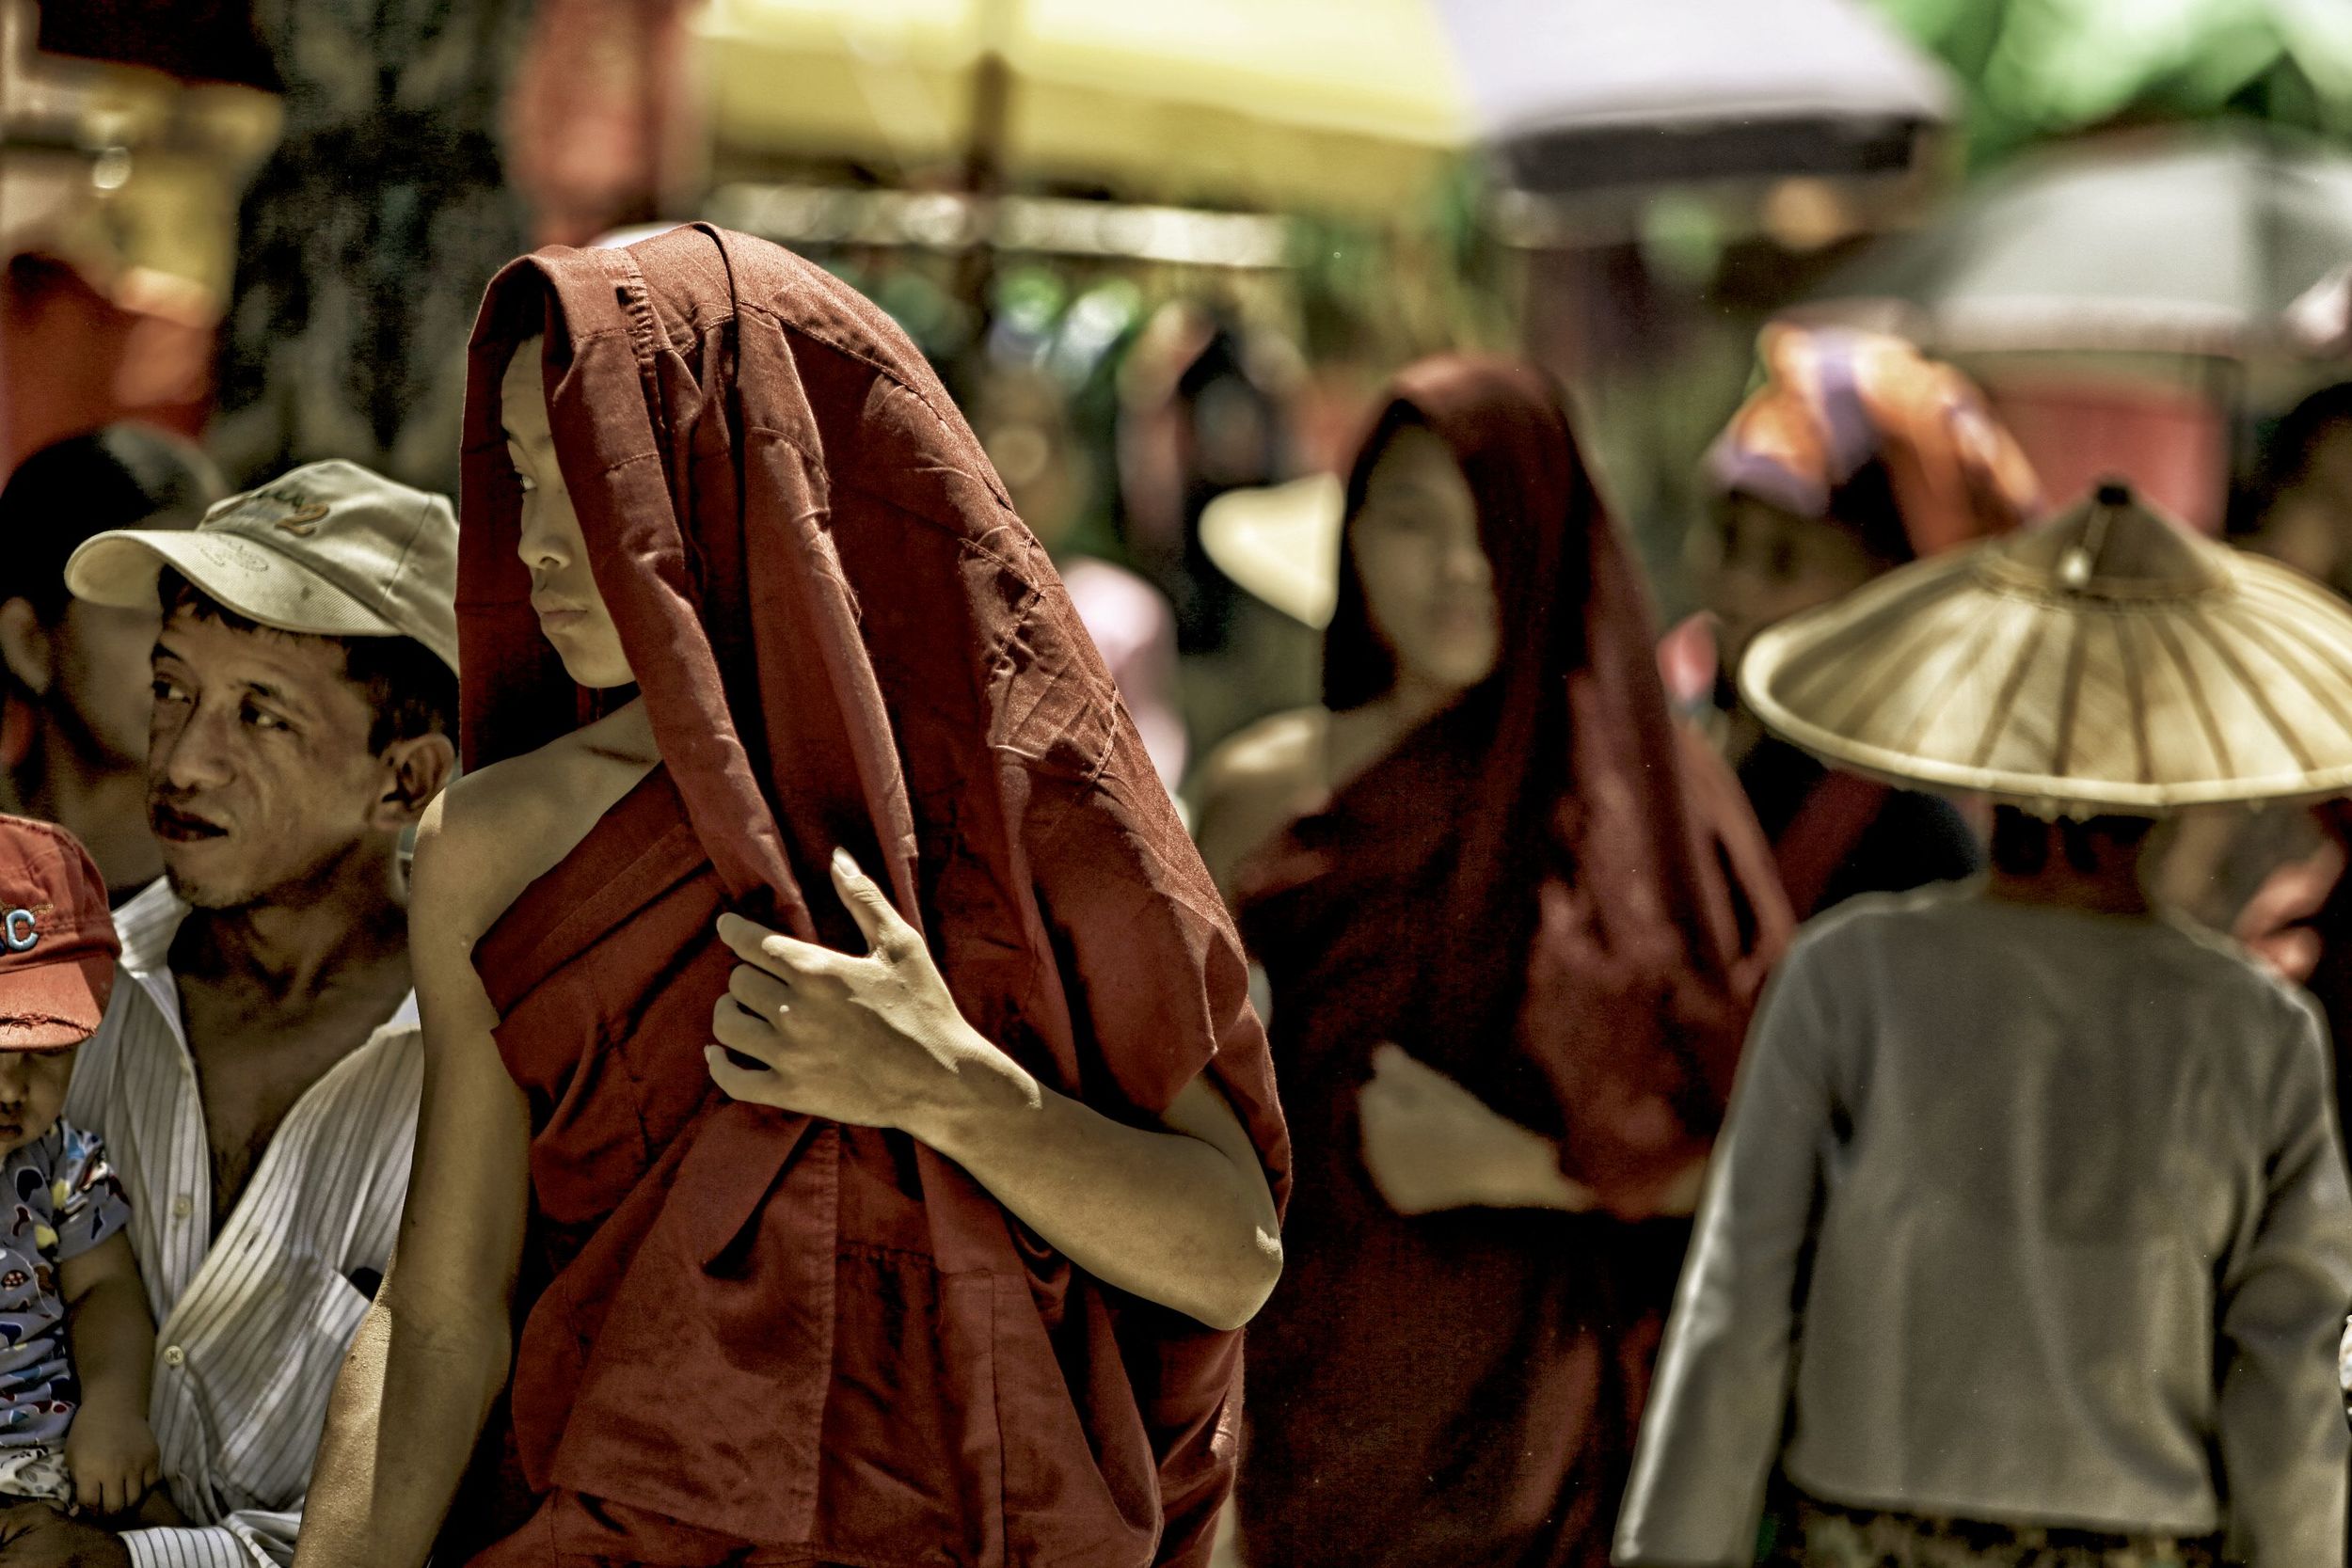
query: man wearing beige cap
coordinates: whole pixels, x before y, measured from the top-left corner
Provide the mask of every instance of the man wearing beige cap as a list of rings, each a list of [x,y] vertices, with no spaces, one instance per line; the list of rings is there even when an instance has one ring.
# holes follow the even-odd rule
[[[455,711],[454,520],[447,502],[341,461],[310,465],[214,508],[196,531],[102,532],[76,550],[66,570],[72,593],[98,605],[162,607],[148,764],[150,811],[167,877],[119,910],[124,983],[76,1065],[67,1114],[103,1136],[133,1202],[130,1231],[158,1330],[151,1416],[171,1503],[186,1523],[119,1533],[33,1505],[0,1513],[0,1562],[262,1565],[290,1562],[327,1394],[389,1253],[407,1181],[422,1067],[407,949],[402,836],[451,775]]]

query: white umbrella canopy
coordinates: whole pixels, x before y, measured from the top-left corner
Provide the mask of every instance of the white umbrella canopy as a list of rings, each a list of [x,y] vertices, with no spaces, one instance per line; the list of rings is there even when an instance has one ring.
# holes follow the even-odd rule
[[[1867,174],[1910,166],[1922,131],[1949,120],[1957,93],[1946,70],[1858,0],[1441,0],[1483,135],[1503,160],[1508,179],[1524,189],[1563,193],[1607,186],[1760,176]]]
[[[1927,230],[1884,242],[1824,286],[1818,298],[1793,314],[1804,320],[1845,319],[1899,330],[1943,354],[2109,351],[2236,356],[2326,347],[2309,322],[2328,283],[2352,261],[2352,156],[2311,140],[2251,127],[2212,127],[2094,138],[2027,158],[1985,182]]]

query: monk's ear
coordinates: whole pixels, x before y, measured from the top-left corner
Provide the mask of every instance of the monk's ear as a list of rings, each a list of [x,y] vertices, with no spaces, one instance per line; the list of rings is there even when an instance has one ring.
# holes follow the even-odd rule
[[[414,825],[454,773],[456,759],[453,744],[446,735],[437,732],[394,741],[379,758],[386,784],[375,807],[375,827],[394,832]]]
[[[51,640],[31,602],[20,596],[0,602],[0,661],[20,685],[36,696],[45,695],[52,680]]]

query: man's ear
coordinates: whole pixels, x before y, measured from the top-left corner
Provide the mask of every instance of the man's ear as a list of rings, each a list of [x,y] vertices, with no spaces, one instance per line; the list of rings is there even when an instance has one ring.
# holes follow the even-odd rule
[[[374,825],[385,832],[398,832],[417,824],[425,809],[455,772],[456,757],[453,744],[446,735],[435,733],[396,741],[383,752],[380,761],[385,779],[385,790],[376,804]]]
[[[0,660],[16,682],[37,696],[45,695],[51,683],[51,639],[29,600],[17,596],[0,603]]]

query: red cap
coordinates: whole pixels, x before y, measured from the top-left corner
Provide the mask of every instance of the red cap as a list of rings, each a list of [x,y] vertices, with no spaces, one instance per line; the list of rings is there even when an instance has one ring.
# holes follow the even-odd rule
[[[0,815],[0,1050],[42,1050],[79,1043],[98,1029],[111,994],[119,948],[103,877],[79,841],[56,824]]]

